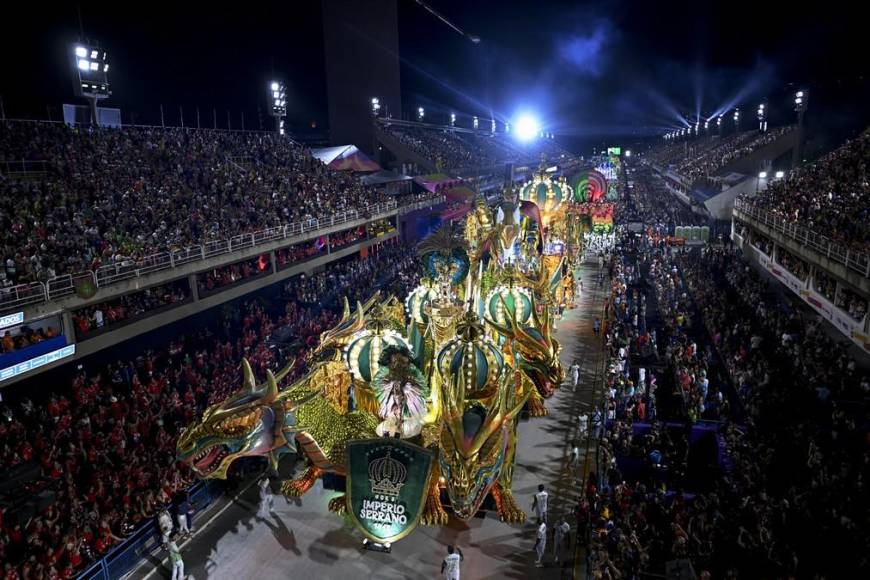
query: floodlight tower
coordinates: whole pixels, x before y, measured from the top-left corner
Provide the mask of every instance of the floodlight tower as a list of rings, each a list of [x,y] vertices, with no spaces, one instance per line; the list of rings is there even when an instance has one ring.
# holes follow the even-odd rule
[[[86,98],[89,102],[91,114],[91,120],[94,125],[99,125],[97,110],[98,101],[108,98],[111,94],[108,78],[109,64],[106,51],[100,48],[98,42],[77,42],[70,47],[70,61],[72,66],[74,91],[75,96]]]
[[[735,132],[739,132],[740,115],[740,111],[739,108],[735,108],[733,118],[735,126]]]
[[[271,106],[270,111],[270,115],[276,119],[276,130],[281,135],[285,135],[284,119],[286,116],[286,92],[285,85],[282,81],[274,80],[268,84]]]
[[[456,114],[453,112],[451,112],[450,117],[450,125],[451,127],[455,127],[456,119]]]
[[[801,160],[803,137],[804,112],[806,112],[808,103],[808,89],[800,89],[795,94],[794,100],[795,110],[798,115],[798,142],[793,151],[792,167],[797,167]]]
[[[709,135],[709,124],[710,120],[709,118],[705,120],[704,127],[705,135]]]
[[[494,134],[495,134],[496,130],[496,122],[494,118],[491,118],[491,133]]]
[[[717,119],[717,128],[720,138],[722,134],[722,127],[723,115],[719,115]]]
[[[423,122],[425,115],[425,111],[423,107],[422,106],[417,108],[417,121],[419,122]]]
[[[763,133],[767,131],[767,124],[768,106],[767,101],[763,101],[763,102],[759,104],[757,111],[757,116],[759,123],[759,131]]]
[[[373,97],[371,100],[371,112],[374,117],[378,117],[381,109],[380,100],[378,97]]]
[[[477,130],[479,127],[479,121],[477,116],[473,116],[472,124],[474,129]]]

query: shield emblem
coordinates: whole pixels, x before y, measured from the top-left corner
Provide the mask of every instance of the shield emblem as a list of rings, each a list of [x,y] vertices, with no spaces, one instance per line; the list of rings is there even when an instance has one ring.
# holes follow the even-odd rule
[[[373,439],[348,441],[347,446],[347,481],[346,498],[348,511],[357,528],[370,540],[380,543],[394,542],[408,535],[418,524],[425,501],[434,454],[419,446],[394,438],[377,438]]]

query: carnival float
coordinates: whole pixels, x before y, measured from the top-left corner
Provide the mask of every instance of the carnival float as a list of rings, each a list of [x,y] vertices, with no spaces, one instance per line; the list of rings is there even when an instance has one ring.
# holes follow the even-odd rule
[[[281,388],[291,369],[267,373],[264,382],[258,383],[247,361],[242,361],[243,387],[228,399],[207,409],[200,420],[183,431],[177,446],[178,456],[199,478],[224,478],[231,463],[244,456],[267,456],[274,467],[285,452],[304,456],[307,469],[282,484],[283,494],[300,497],[326,473],[345,477],[345,492],[329,501],[330,511],[348,514],[366,538],[376,542],[393,542],[410,532],[416,524],[443,525],[448,519],[445,502],[454,516],[465,520],[475,515],[489,495],[501,520],[518,523],[526,518],[511,493],[519,415],[524,408],[534,417],[548,414],[544,403],[564,381],[559,342],[552,336],[557,316],[574,301],[573,266],[582,252],[582,214],[572,210],[576,193],[566,181],[549,177],[543,163],[530,182],[493,207],[478,197],[460,227],[444,226],[421,242],[418,248],[425,275],[406,297],[376,295],[352,308],[346,301],[340,323],[322,334],[303,377]]]

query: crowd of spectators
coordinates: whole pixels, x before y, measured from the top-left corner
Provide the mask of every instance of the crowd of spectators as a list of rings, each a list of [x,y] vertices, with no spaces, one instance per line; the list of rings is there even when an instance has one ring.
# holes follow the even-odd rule
[[[220,266],[208,271],[196,275],[198,287],[203,295],[212,293],[221,288],[271,272],[271,259],[268,253],[241,262]]]
[[[669,192],[662,178],[656,175],[650,167],[644,164],[639,164],[632,168],[631,179],[631,194],[634,201],[634,209],[644,217],[644,222],[649,226],[659,226],[665,228],[676,225],[701,225],[706,223],[706,218],[696,213],[685,203],[681,201],[673,194]]]
[[[794,129],[794,126],[788,125],[763,132],[756,130],[732,133],[726,136],[712,135],[697,137],[688,136],[673,142],[668,142],[647,153],[645,157],[648,161],[663,167],[670,167],[678,174],[693,183],[700,178],[711,176],[730,163],[755,151],[773,142]]]
[[[60,123],[0,122],[0,160],[45,160],[48,170],[46,178],[35,180],[0,179],[0,255],[6,284],[46,280],[56,275],[95,269],[103,265],[129,262],[159,252],[191,246],[285,224],[334,215],[392,199],[379,189],[362,186],[354,175],[332,171],[291,140],[273,133],[237,132],[172,128],[72,128]]]
[[[666,562],[687,558],[700,578],[865,576],[870,568],[866,515],[870,507],[864,485],[870,464],[867,433],[870,380],[848,353],[847,343],[832,339],[815,316],[793,307],[784,296],[772,291],[734,248],[708,246],[703,252],[671,249],[647,239],[621,237],[613,260],[606,336],[609,376],[602,408],[606,416],[593,418],[592,434],[600,438],[599,469],[587,479],[576,509],[579,525],[591,528],[588,561],[592,578],[624,578],[664,573]],[[703,488],[690,489],[697,479],[687,479],[690,434],[702,418],[721,419],[717,435],[722,457],[705,472]],[[648,469],[643,475],[623,473],[617,459],[629,455],[644,457]],[[652,361],[665,369],[659,377],[637,368]],[[663,419],[684,425],[678,429],[655,423]],[[636,431],[636,423],[651,423],[648,431]],[[682,403],[673,408],[669,395]]]
[[[58,336],[58,330],[50,325],[46,326],[21,326],[18,330],[4,329],[2,337],[0,340],[0,354],[10,353],[39,343],[45,340]]]
[[[801,281],[806,281],[809,274],[809,264],[805,261],[780,246],[776,250],[776,262],[782,266]]]
[[[27,464],[38,466],[39,476],[26,485],[26,496],[47,489],[54,498],[48,507],[29,514],[0,507],[0,559],[5,579],[71,578],[89,561],[103,554],[190,485],[192,477],[185,467],[175,462],[175,442],[180,430],[198,417],[206,407],[240,388],[240,359],[247,356],[257,376],[264,377],[266,368],[274,369],[295,357],[294,377],[306,369],[306,356],[322,332],[337,322],[337,298],[344,293],[355,301],[374,286],[406,292],[420,274],[413,250],[391,243],[365,260],[348,260],[310,276],[296,278],[288,284],[284,308],[257,299],[224,311],[222,320],[188,335],[178,335],[164,349],[146,350],[135,358],[110,364],[99,370],[80,370],[66,387],[55,387],[45,401],[36,403],[27,398],[6,397],[0,408],[0,473],[10,474]],[[292,348],[271,348],[270,337],[279,328],[296,337]]]
[[[509,135],[474,132],[455,131],[446,127],[431,127],[388,124],[383,126],[383,130],[416,153],[433,162],[440,171],[452,171],[485,168],[511,162],[524,162],[537,163],[543,155],[550,159],[573,157],[553,140],[542,138],[523,144],[515,142]]]
[[[870,217],[870,175],[868,169],[870,154],[870,131],[865,131],[861,135],[814,162],[791,171],[786,178],[772,181],[759,195],[742,197],[745,202],[831,239],[849,248],[866,253],[870,248],[870,230],[867,226],[867,221]]]
[[[149,288],[109,301],[89,306],[73,312],[72,319],[75,326],[77,337],[82,338],[96,331],[113,327],[121,323],[133,321],[154,310],[186,301],[191,297],[189,282],[185,279]]]

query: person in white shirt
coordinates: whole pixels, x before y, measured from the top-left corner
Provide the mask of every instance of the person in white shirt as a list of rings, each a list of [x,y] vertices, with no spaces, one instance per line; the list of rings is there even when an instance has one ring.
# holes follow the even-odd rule
[[[168,546],[173,526],[171,515],[169,513],[166,509],[161,509],[157,516],[158,526],[161,532],[161,544],[167,546]]]
[[[569,466],[572,466],[578,462],[579,458],[579,446],[575,443],[572,448],[569,457]]]
[[[545,553],[547,536],[547,527],[545,522],[541,522],[537,530],[536,537],[535,550],[537,554],[537,559],[535,563],[535,567],[543,567],[543,558]]]
[[[570,525],[566,522],[564,516],[555,527],[554,534],[554,557],[556,562],[560,562],[563,550],[564,550],[570,530]]]
[[[578,420],[579,434],[581,439],[585,439],[588,435],[588,414],[584,413],[578,416]]]
[[[546,522],[547,518],[548,498],[548,493],[545,489],[544,485],[540,484],[538,487],[538,491],[534,496],[532,508],[536,513],[539,522]]]
[[[460,580],[460,562],[464,560],[464,557],[460,549],[449,544],[447,548],[448,554],[443,560],[442,565],[441,572],[447,580]]]
[[[573,363],[569,368],[572,385],[572,390],[576,391],[576,389],[579,383],[580,373],[580,366],[576,358]]]
[[[264,474],[261,478],[258,483],[260,498],[260,503],[257,516],[260,518],[265,518],[270,513],[274,513],[274,498],[271,490],[269,478],[267,474]]]

